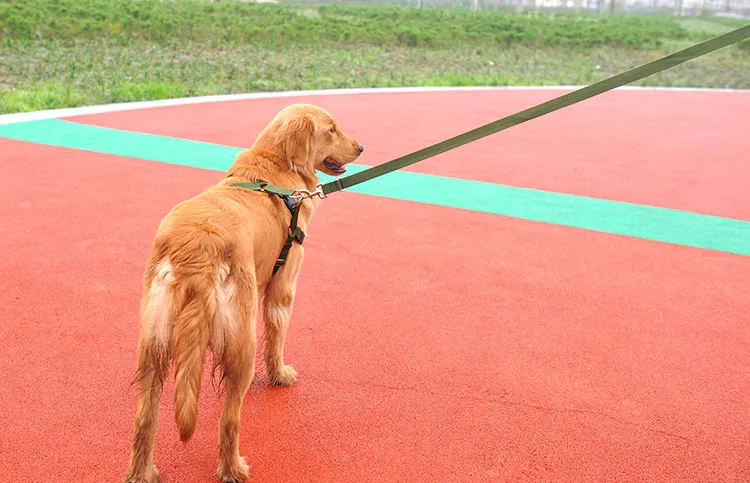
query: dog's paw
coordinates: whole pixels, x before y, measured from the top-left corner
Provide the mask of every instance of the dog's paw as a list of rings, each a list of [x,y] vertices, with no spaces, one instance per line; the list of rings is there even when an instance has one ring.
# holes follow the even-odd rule
[[[286,365],[276,372],[277,373],[268,374],[268,378],[273,385],[280,386],[291,386],[296,382],[297,378],[297,373],[292,366]]]
[[[243,482],[249,478],[249,467],[246,463],[244,458],[240,457],[238,462],[231,467],[225,467],[221,464],[216,473],[217,478],[226,483],[239,483]]]
[[[160,479],[160,475],[155,466],[153,466],[151,471],[143,475],[135,475],[132,469],[126,474],[123,480],[123,483],[158,483]]]

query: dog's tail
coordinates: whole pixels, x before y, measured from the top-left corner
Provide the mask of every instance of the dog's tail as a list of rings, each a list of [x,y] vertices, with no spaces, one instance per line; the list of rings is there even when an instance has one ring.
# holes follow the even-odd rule
[[[193,434],[196,424],[198,399],[201,387],[204,357],[209,342],[211,322],[214,318],[216,306],[212,273],[207,271],[200,271],[183,277],[174,292],[176,313],[174,319],[172,337],[175,366],[175,417],[181,441],[187,442]]]
[[[169,239],[156,240],[144,285],[142,308],[141,354],[138,378],[145,398],[150,393],[160,395],[163,377],[167,374],[170,360],[175,362],[175,417],[181,441],[186,442],[191,438],[196,426],[198,397],[200,392],[205,354],[210,344],[215,357],[220,360],[223,352],[223,335],[216,332],[222,328],[216,326],[217,298],[231,270],[232,249],[221,234],[202,227],[201,231],[192,229],[172,232]],[[155,413],[149,412],[151,418],[155,419]]]

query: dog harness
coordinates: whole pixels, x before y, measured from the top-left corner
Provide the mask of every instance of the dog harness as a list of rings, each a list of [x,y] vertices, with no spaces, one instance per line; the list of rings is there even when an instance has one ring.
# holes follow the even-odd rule
[[[272,276],[285,264],[292,245],[295,241],[301,245],[305,239],[305,234],[301,228],[297,225],[299,212],[302,205],[303,198],[293,196],[300,191],[276,187],[265,181],[260,180],[255,183],[237,183],[230,186],[243,188],[261,192],[266,192],[281,198],[285,205],[292,215],[287,238],[275,263]]]

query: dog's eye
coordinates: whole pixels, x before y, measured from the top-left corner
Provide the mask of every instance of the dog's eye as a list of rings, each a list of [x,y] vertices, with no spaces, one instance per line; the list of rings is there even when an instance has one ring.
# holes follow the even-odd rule
[[[332,127],[329,132],[334,133],[336,133],[336,128],[334,127]]]

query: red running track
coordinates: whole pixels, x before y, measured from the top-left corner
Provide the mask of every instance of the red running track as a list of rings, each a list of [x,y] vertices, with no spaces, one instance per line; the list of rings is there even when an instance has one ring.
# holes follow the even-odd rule
[[[729,482],[750,480],[750,338],[747,287],[750,258],[441,207],[343,193],[327,200],[313,222],[286,355],[301,375],[295,387],[269,388],[260,370],[244,405],[240,449],[251,465],[253,482],[343,481],[610,481]],[[172,205],[219,179],[220,173],[2,140],[0,270],[0,429],[1,481],[117,481],[126,470],[135,402],[133,387],[140,279],[156,224]],[[737,178],[704,167],[696,158],[704,141],[672,133],[682,141],[680,158],[665,155],[652,169],[660,176],[637,174],[638,189],[613,182],[621,165],[636,162],[619,149],[609,171],[586,160],[590,183],[579,190],[611,188],[613,198],[677,207],[706,201],[699,211],[747,217],[747,205],[738,206],[737,189],[750,178],[743,167],[734,167]],[[251,139],[252,128],[288,99],[149,110],[89,117],[86,122],[124,127],[141,116],[140,130],[235,144]],[[171,383],[165,390],[155,456],[165,482],[211,482],[216,465],[216,438],[221,402],[206,379],[201,396],[197,431],[189,444],[180,444],[173,421]],[[571,159],[532,159],[506,173],[482,158],[464,169],[458,155],[416,169],[494,181],[576,192],[565,166]],[[402,140],[395,128],[361,119],[353,130],[377,152],[402,152],[474,124],[477,119],[455,118],[452,127],[430,120],[438,132],[416,131]],[[387,112],[389,96],[310,98],[337,106],[333,113],[354,123],[369,103]],[[439,94],[432,103],[470,112],[469,99],[485,114],[480,95]],[[696,197],[672,197],[686,184],[680,167],[690,166],[706,176]],[[586,139],[603,153],[619,142],[620,128],[602,125],[598,135]],[[714,143],[717,161],[739,156],[737,139]],[[559,137],[557,151],[578,152]],[[626,112],[636,93],[624,92]],[[172,117],[196,108],[192,117]]]
[[[750,177],[750,163],[743,161],[750,152],[750,94],[743,92],[625,90],[610,92],[406,168],[413,171],[671,208],[718,216],[750,220],[750,201],[747,188]],[[377,164],[561,95],[565,90],[501,90],[321,96],[306,98],[275,98],[178,106],[142,111],[129,111],[74,117],[72,121],[120,129],[179,137],[235,146],[249,146],[257,133],[281,108],[293,102],[314,102],[330,110],[347,130],[367,146],[362,163]]]

